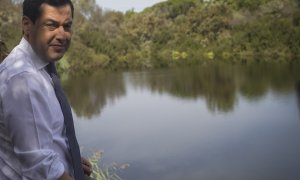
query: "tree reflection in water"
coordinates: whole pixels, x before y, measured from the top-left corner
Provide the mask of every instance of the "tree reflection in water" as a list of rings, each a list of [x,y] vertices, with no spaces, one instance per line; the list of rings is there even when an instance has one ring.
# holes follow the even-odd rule
[[[134,81],[132,81],[135,86],[145,86],[153,92],[163,93],[167,93],[179,98],[196,100],[198,98],[202,98],[206,100],[207,106],[210,111],[214,112],[218,111],[225,112],[233,111],[234,106],[237,101],[237,97],[239,94],[250,100],[256,100],[265,95],[269,89],[279,93],[283,93],[292,89],[295,78],[300,76],[298,72],[299,68],[299,64],[274,64],[268,63],[244,65],[235,65],[220,63],[214,63],[201,66],[166,70],[159,70],[145,74],[142,76],[135,75]]]
[[[94,115],[100,115],[101,111],[109,102],[112,103],[117,99],[125,95],[125,89],[124,82],[120,73],[111,73],[100,71],[88,76],[77,76],[69,77],[67,81],[63,81],[63,86],[72,107],[77,116],[80,117],[90,118]]]
[[[65,81],[63,85],[70,100],[71,105],[78,116],[82,116],[90,118],[94,115],[100,114],[102,109],[106,106],[108,102],[114,102],[116,99],[126,95],[127,82],[135,88],[141,88],[146,89],[154,93],[166,93],[178,98],[186,100],[196,100],[199,98],[205,99],[208,109],[213,112],[229,112],[233,111],[239,95],[244,97],[249,100],[253,101],[257,100],[266,95],[269,90],[280,93],[292,90],[296,79],[300,79],[299,68],[299,64],[272,64],[268,63],[244,65],[235,65],[220,63],[213,63],[200,66],[181,68],[156,70],[124,73],[118,72],[106,72],[100,71],[90,76],[82,77],[72,77]],[[124,81],[124,75],[128,81]]]
[[[298,79],[295,84],[296,91],[298,104],[299,116],[300,114],[300,79]]]

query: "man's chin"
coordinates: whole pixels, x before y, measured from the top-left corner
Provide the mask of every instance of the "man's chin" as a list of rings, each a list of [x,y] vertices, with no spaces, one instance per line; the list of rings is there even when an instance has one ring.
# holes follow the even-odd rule
[[[55,54],[57,55],[53,55],[48,57],[48,61],[49,61],[53,62],[58,61],[63,58],[64,54]]]

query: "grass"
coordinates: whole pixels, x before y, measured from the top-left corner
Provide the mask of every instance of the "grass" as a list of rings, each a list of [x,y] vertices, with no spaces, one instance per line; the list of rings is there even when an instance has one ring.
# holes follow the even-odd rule
[[[120,164],[114,163],[110,165],[102,166],[100,165],[102,156],[103,156],[103,152],[101,151],[96,151],[88,158],[90,162],[92,165],[93,172],[90,176],[96,180],[122,180],[122,179],[117,173],[121,170],[127,169],[129,166],[129,164]]]

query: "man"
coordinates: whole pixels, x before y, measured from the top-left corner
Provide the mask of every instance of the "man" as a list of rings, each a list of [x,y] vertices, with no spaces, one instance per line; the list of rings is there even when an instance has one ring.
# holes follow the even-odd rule
[[[15,47],[5,60],[0,64],[0,180],[5,179],[11,179],[15,180],[22,179],[82,179],[84,172],[87,176],[91,174],[91,165],[86,159],[82,158],[80,163],[80,153],[74,131],[73,132],[75,139],[69,138],[68,133],[70,129],[67,124],[73,125],[73,120],[67,122],[65,114],[64,104],[59,97],[57,90],[62,88],[57,88],[57,84],[51,73],[47,72],[47,68],[63,57],[69,47],[72,35],[73,5],[70,0],[24,0],[23,5],[23,16],[22,21],[23,37],[19,45]],[[73,155],[74,149],[72,142],[78,150],[77,156]]]

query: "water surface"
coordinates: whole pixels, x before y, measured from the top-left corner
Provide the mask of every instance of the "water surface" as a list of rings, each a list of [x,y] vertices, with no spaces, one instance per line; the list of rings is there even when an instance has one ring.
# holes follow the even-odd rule
[[[272,64],[234,65],[214,64],[195,67],[146,71],[122,72],[106,72],[100,71],[88,76],[71,77],[63,83],[73,109],[78,140],[83,149],[84,154],[88,155],[90,151],[99,150],[104,151],[102,164],[110,164],[114,162],[118,164],[129,163],[130,167],[117,173],[125,180],[218,180],[222,179],[235,180],[267,180],[300,179],[300,124],[298,100],[298,95],[295,86],[300,78],[298,65],[292,64]]]

